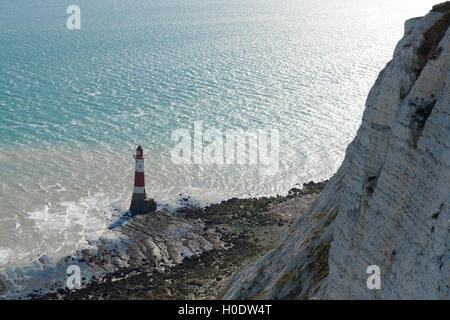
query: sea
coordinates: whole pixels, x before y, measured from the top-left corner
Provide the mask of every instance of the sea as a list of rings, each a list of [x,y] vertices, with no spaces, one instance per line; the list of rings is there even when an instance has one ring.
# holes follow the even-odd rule
[[[160,206],[173,210],[187,198],[193,203],[205,205],[234,197],[272,196],[285,194],[295,185],[330,178],[341,164],[347,146],[353,139],[361,122],[366,98],[380,71],[391,59],[396,43],[403,36],[405,19],[426,14],[437,1],[415,0],[196,0],[96,0],[0,0],[0,271],[29,265],[43,256],[60,257],[89,246],[90,240],[118,236],[109,226],[129,208],[133,188],[134,166],[133,155],[137,146],[142,144],[145,154],[146,191]],[[180,131],[194,135],[195,122],[202,124],[203,131],[210,129],[224,134],[228,130],[259,130],[278,133],[279,144],[276,171],[262,175],[258,163],[179,163],[173,159],[173,151],[178,142],[175,133]],[[79,29],[69,29],[66,22],[73,18],[74,11],[66,11],[72,4],[79,8]]]

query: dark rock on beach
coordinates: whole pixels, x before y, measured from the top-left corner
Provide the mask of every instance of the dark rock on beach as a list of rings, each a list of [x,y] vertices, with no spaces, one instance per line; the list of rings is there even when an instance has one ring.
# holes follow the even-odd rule
[[[304,185],[300,192],[291,193],[287,196],[267,197],[244,199],[232,199],[203,208],[187,204],[175,213],[159,210],[153,213],[134,216],[130,218],[120,226],[120,231],[126,240],[119,244],[106,242],[97,246],[97,250],[84,250],[78,261],[84,261],[93,272],[94,276],[78,290],[68,290],[60,286],[58,290],[44,294],[34,293],[29,294],[29,299],[218,299],[224,294],[224,286],[235,271],[276,246],[281,233],[292,220],[299,215],[315,200],[326,183],[310,183]]]

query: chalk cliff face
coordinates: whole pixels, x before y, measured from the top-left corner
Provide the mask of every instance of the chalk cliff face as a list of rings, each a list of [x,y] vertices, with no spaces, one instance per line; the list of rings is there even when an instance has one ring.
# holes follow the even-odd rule
[[[405,24],[405,35],[396,47],[393,59],[380,74],[368,97],[362,123],[354,140],[348,147],[344,161],[325,189],[309,210],[299,217],[283,235],[278,248],[268,253],[249,268],[238,273],[231,279],[225,299],[312,299],[449,299],[449,251],[450,187],[450,33],[448,29],[450,22],[450,1],[433,8],[425,17],[408,20]],[[367,289],[367,268],[371,265],[378,265],[381,271],[381,290]]]

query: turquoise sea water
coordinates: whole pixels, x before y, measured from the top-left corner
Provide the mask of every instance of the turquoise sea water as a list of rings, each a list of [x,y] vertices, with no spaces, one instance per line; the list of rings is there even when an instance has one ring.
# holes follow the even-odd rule
[[[340,165],[347,145],[353,138],[360,123],[366,97],[378,73],[391,58],[394,47],[403,34],[403,23],[408,18],[425,14],[435,1],[309,0],[170,1],[0,0],[0,267],[27,263],[44,255],[59,256],[86,245],[88,240],[101,236],[115,237],[107,228],[115,218],[113,209],[126,210],[131,197],[134,168],[132,155],[137,144],[143,144],[146,154],[147,189],[160,204],[175,204],[180,192],[203,204],[236,196],[284,194],[297,183],[328,178]],[[277,129],[280,134],[280,170],[274,176],[261,176],[254,165],[176,165],[171,161],[170,152],[174,145],[170,138],[173,130],[185,128],[191,130],[197,120],[203,120],[204,129]],[[66,30],[66,9],[71,3],[81,7],[81,30]]]

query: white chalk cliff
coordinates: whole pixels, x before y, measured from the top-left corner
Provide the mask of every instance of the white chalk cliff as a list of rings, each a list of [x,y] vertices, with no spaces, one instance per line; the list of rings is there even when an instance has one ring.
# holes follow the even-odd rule
[[[247,268],[234,275],[229,284],[224,299],[449,299],[449,259],[450,179],[450,31],[450,1],[436,6],[425,17],[408,20],[405,24],[405,35],[396,47],[393,58],[382,71],[369,94],[361,125],[354,140],[348,147],[343,163],[314,204],[290,226],[281,239],[278,247]],[[366,284],[368,276],[367,267],[375,264],[381,269],[381,289],[369,290]]]

